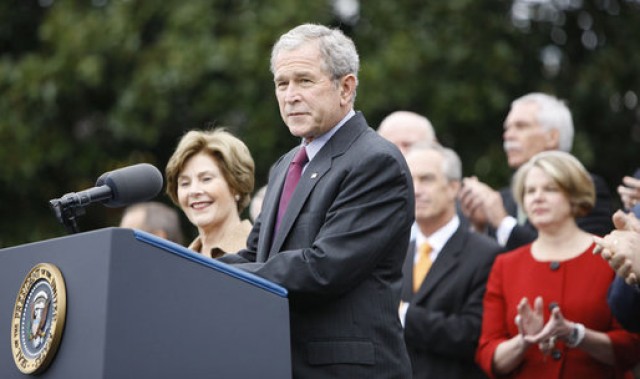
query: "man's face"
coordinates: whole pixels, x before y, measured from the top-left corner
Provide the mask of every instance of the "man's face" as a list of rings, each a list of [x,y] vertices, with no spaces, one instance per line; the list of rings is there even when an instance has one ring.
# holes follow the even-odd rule
[[[439,152],[431,150],[425,151],[419,150],[409,152],[406,157],[407,163],[409,167],[414,185],[415,201],[415,216],[416,222],[420,225],[435,225],[439,227],[445,224],[452,217],[455,212],[455,202],[457,191],[459,188],[457,182],[451,182],[447,179],[443,170],[443,157]]]
[[[352,93],[345,94],[345,80],[356,80],[351,74],[340,79],[338,86],[333,79],[323,68],[323,61],[317,43],[307,43],[293,50],[280,52],[274,61],[274,78],[276,94],[282,119],[288,127],[292,135],[303,138],[309,141],[325,133],[335,126],[346,114],[349,109],[348,105]]]
[[[508,115],[504,123],[503,139],[505,152],[507,156],[509,166],[514,169],[519,167],[536,154],[543,151],[557,149],[557,130],[547,130],[540,125],[537,119],[538,104],[531,102],[526,102],[514,105]]]

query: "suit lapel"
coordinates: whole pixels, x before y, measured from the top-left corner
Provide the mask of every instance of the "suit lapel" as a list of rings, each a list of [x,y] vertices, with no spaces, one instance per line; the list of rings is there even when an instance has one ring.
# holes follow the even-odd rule
[[[303,207],[307,201],[316,185],[331,168],[333,159],[343,154],[358,136],[366,130],[368,126],[361,113],[357,112],[354,116],[333,135],[306,167],[294,192],[288,207],[282,219],[278,232],[273,235],[279,199],[290,162],[295,154],[297,148],[289,152],[280,167],[280,171],[274,177],[279,190],[274,192],[276,197],[271,200],[271,208],[269,222],[265,227],[266,231],[269,235],[263,235],[261,239],[271,241],[270,234],[273,236],[273,243],[265,249],[271,255],[280,251],[288,235],[296,221]]]
[[[270,255],[280,251],[286,237],[289,233],[297,218],[303,206],[307,200],[316,184],[331,167],[331,159],[322,158],[320,152],[307,167],[303,173],[296,187],[292,196],[288,207],[282,218],[278,232],[273,236],[274,240],[271,248]],[[273,230],[275,226],[275,221],[268,230]],[[274,213],[277,213],[277,206]],[[279,197],[276,201],[278,203]]]
[[[416,241],[411,239],[405,260],[403,266],[403,283],[401,297],[402,301],[410,302],[413,297],[413,267],[415,258]]]
[[[267,188],[261,212],[261,222],[256,261],[259,262],[265,262],[269,255],[272,245],[273,237],[273,231],[275,227],[279,203],[279,199],[289,166],[298,148],[295,148],[283,156],[279,161],[274,164],[273,169]]]
[[[439,254],[428,273],[425,279],[415,296],[416,301],[428,296],[431,292],[435,290],[441,281],[442,281],[458,266],[464,243],[464,236],[460,226],[447,242]]]

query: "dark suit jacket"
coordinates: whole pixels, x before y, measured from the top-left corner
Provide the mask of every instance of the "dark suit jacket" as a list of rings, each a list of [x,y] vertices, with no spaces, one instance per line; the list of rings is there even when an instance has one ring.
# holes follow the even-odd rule
[[[283,218],[278,232],[273,236],[279,199],[288,166],[298,148],[294,149],[277,161],[271,172],[262,210],[248,239],[248,248],[237,254],[223,257],[222,261],[240,263],[239,267],[283,286],[289,290],[293,374],[295,378],[410,378],[410,365],[403,339],[403,332],[397,313],[400,298],[402,267],[414,218],[414,195],[410,173],[399,150],[376,134],[367,124],[361,113],[356,113],[324,146],[306,168]]]
[[[578,226],[585,231],[600,236],[604,236],[613,230],[611,194],[603,178],[593,174],[591,174],[596,192],[596,201],[594,207],[590,213],[585,216],[576,219]],[[532,242],[537,238],[537,231],[528,221],[522,225],[516,225],[512,231],[505,247],[508,251]],[[510,187],[507,187],[500,190],[505,208],[509,215],[517,218],[517,206]]]
[[[403,268],[404,276],[402,299],[410,303],[405,320],[405,339],[411,360],[414,379],[423,378],[445,378],[450,379],[487,378],[474,361],[474,356],[481,330],[483,297],[488,276],[495,257],[502,249],[497,242],[487,236],[470,231],[466,225],[462,223],[442,249],[418,291],[414,295],[412,288],[412,276],[415,247],[415,242],[410,245]]]
[[[636,286],[628,286],[621,277],[616,277],[609,289],[607,300],[613,314],[623,327],[631,332],[640,333],[640,289]]]

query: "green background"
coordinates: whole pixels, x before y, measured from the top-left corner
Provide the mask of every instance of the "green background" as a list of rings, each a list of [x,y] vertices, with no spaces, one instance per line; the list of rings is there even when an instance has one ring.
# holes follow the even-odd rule
[[[257,163],[256,186],[265,184],[270,163],[297,143],[279,117],[269,65],[270,48],[279,35],[300,23],[311,22],[340,27],[355,41],[362,59],[357,104],[374,129],[388,112],[405,108],[425,115],[434,123],[439,140],[462,155],[465,176],[474,174],[495,187],[506,185],[510,175],[501,146],[502,124],[511,100],[528,92],[545,91],[566,99],[573,112],[577,132],[573,152],[590,170],[606,178],[619,206],[616,185],[639,165],[637,152],[640,139],[640,0],[557,1],[497,0],[398,1],[184,0],[143,1],[139,0],[12,0],[0,2],[0,246],[10,246],[67,234],[50,211],[47,200],[91,187],[102,172],[144,161],[163,169],[180,136],[189,129],[225,126],[247,143]],[[82,231],[118,224],[121,210],[91,205],[79,222]],[[169,203],[164,193],[157,199]],[[195,232],[185,223],[189,236]]]

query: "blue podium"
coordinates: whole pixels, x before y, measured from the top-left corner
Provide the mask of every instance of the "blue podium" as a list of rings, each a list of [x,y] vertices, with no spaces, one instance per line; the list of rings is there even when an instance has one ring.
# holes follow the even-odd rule
[[[146,233],[120,228],[108,228],[0,250],[0,379],[39,377],[49,379],[113,379],[266,378],[291,379],[288,299],[286,290],[268,281]],[[55,333],[53,346],[45,346],[46,333]],[[41,366],[43,357],[37,354],[38,346],[44,347],[46,364]],[[62,279],[50,279],[50,270],[58,271]],[[40,368],[35,372],[27,372],[30,364]],[[47,312],[54,317],[46,321]]]

